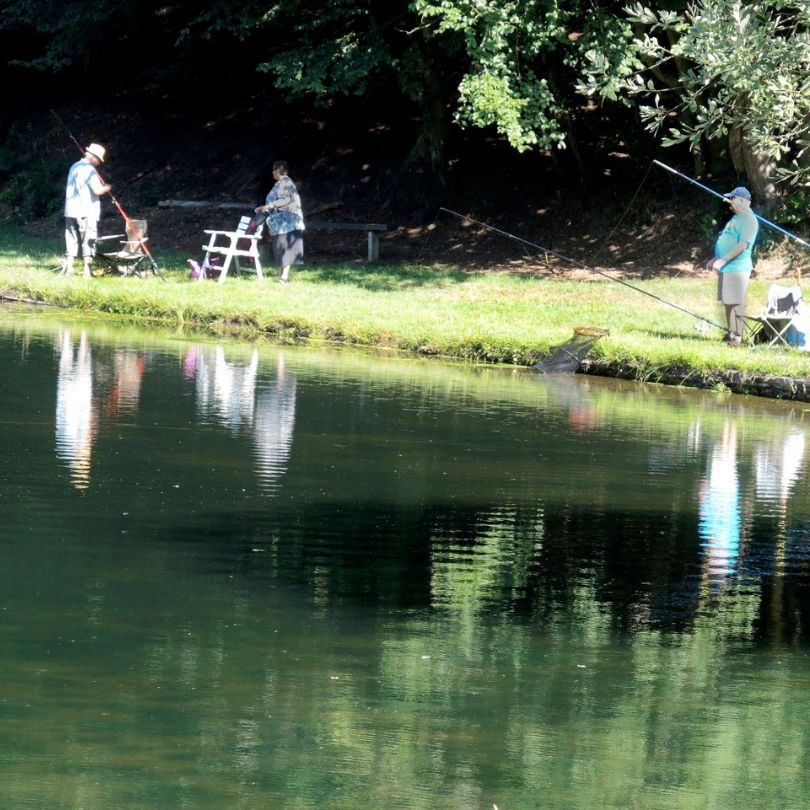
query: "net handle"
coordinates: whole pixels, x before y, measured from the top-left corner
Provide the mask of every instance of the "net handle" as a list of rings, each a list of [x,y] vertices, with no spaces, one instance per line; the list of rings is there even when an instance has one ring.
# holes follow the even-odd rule
[[[574,334],[582,336],[598,338],[610,336],[609,329],[600,327],[588,326],[575,326],[573,329]]]

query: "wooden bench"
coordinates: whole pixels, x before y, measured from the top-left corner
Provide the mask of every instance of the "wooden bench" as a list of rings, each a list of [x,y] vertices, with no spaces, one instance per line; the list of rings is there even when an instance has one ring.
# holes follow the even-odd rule
[[[307,230],[332,230],[355,231],[363,231],[367,232],[367,262],[372,263],[379,260],[379,233],[387,230],[387,226],[383,224],[369,223],[329,222],[316,220],[305,222]]]
[[[317,231],[359,231],[367,233],[367,262],[372,263],[379,260],[379,233],[387,231],[387,225],[375,223],[330,222],[318,220],[307,220],[305,215],[305,222],[306,230]],[[157,203],[159,207],[199,208],[236,209],[244,211],[253,211],[256,206],[249,203],[229,202],[217,203],[205,201],[175,200],[162,200]]]

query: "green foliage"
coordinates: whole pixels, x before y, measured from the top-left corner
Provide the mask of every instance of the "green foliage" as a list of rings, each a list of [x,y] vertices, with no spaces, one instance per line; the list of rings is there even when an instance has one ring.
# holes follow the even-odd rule
[[[401,0],[395,3],[361,3],[339,0],[317,7],[295,0],[279,5],[268,6],[265,14],[258,13],[261,3],[239,16],[231,3],[223,3],[232,12],[214,18],[203,11],[190,29],[211,33],[227,26],[234,36],[265,36],[271,56],[259,64],[258,69],[273,76],[276,84],[294,96],[308,96],[326,102],[335,95],[366,94],[385,79],[394,79],[405,97],[418,104],[426,106],[436,89],[429,86],[431,73],[441,76],[442,105],[459,126],[491,127],[516,150],[564,148],[571,119],[576,76],[588,43],[604,40],[606,33],[623,36],[601,8],[556,0]]]
[[[794,193],[784,198],[782,208],[780,212],[779,221],[787,226],[796,225],[810,222],[810,197],[800,193]]]
[[[30,126],[25,128],[12,128],[0,150],[0,202],[12,210],[14,218],[19,221],[48,215],[61,208],[64,194],[63,180],[67,169],[47,150],[35,148],[40,141]]]
[[[0,0],[0,31],[29,38],[35,37],[43,46],[27,58],[13,59],[12,63],[53,74],[66,67],[86,65],[98,48],[108,47],[118,31],[125,32],[133,28],[138,17],[146,11],[145,4],[132,0],[72,0],[66,3],[55,0]]]
[[[370,32],[363,36],[359,31],[346,31],[335,38],[316,43],[309,47],[287,51],[257,66],[259,71],[274,74],[277,86],[286,90],[296,97],[311,94],[318,99],[326,99],[334,95],[364,95],[375,78],[377,70],[397,65],[401,59],[392,56],[383,41]],[[410,76],[403,76],[403,88],[412,88],[412,82],[406,81]]]
[[[415,97],[412,45],[407,39],[395,36],[400,15],[407,14],[407,5],[396,3],[396,13],[391,9],[391,20],[377,18],[373,4],[336,0],[315,10],[307,2],[293,1],[269,8],[264,15],[247,21],[240,29],[243,33],[253,29],[278,37],[279,31],[285,31],[283,38],[267,49],[274,55],[258,65],[258,70],[273,75],[277,86],[286,90],[293,96],[310,96],[324,101],[335,95],[362,95],[384,77],[397,77],[403,90]]]
[[[466,64],[458,89],[458,106],[455,113],[456,123],[481,127],[493,126],[516,150],[521,152],[534,147],[565,147],[566,124],[569,114],[564,97],[550,88],[549,75],[564,68],[567,55],[574,46],[567,36],[568,26],[573,25],[579,9],[579,3],[561,3],[556,0],[477,0],[473,2],[414,0],[413,7],[423,21],[430,26],[433,41],[449,35],[463,40]]]
[[[193,17],[183,22],[178,35],[178,42],[183,43],[200,39],[212,40],[221,35],[232,36],[243,41],[247,39],[255,29],[268,27],[281,17],[284,9],[290,3],[269,5],[261,0],[247,0],[241,3],[234,0],[209,0],[209,2],[199,4]]]
[[[461,125],[469,124],[479,127],[493,126],[517,151],[522,152],[533,146],[539,145],[545,148],[564,145],[564,133],[559,125],[562,109],[557,103],[544,80],[532,79],[516,88],[512,87],[508,77],[485,72],[465,75],[459,86],[460,105],[454,119]]]
[[[141,71],[149,67],[159,76],[195,51],[195,43],[249,42],[260,72],[291,96],[304,96],[327,103],[339,95],[363,95],[392,88],[420,109],[423,130],[432,129],[432,146],[445,137],[446,123],[453,120],[461,127],[490,128],[517,150],[564,148],[578,116],[578,93],[637,108],[647,130],[660,134],[665,145],[687,143],[693,148],[738,130],[758,156],[778,162],[780,179],[803,187],[810,176],[810,79],[810,6],[803,0],[698,0],[685,8],[682,0],[646,6],[639,2],[618,13],[612,0],[325,0],[210,0],[166,6],[150,0],[101,0],[58,3],[53,0],[0,0],[0,33],[27,43],[16,63],[51,73],[102,63],[116,55],[137,54]],[[144,41],[177,45],[161,50],[154,66],[146,64]]]
[[[615,24],[630,36],[610,38],[590,51],[580,93],[637,105],[647,130],[661,134],[664,147],[687,142],[694,150],[704,141],[727,137],[731,131],[739,131],[752,150],[761,158],[779,163],[777,174],[783,180],[806,185],[810,176],[810,162],[806,160],[810,111],[810,6],[803,0],[699,0],[685,10],[653,9],[638,3],[627,8],[625,20]]]
[[[604,16],[601,36],[591,43],[584,53],[586,82],[581,82],[576,86],[580,92],[587,95],[599,94],[602,98],[612,101],[618,101],[628,106],[633,105],[633,99],[626,89],[627,84],[640,71],[644,69],[644,63],[633,46],[633,30],[628,21],[613,16]]]

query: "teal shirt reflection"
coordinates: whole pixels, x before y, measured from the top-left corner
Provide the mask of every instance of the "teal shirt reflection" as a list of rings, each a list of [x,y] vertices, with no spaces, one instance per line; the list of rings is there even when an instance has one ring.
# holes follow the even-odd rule
[[[736,456],[737,442],[736,424],[726,421],[721,440],[713,450],[708,473],[702,484],[700,492],[699,532],[709,574],[716,576],[725,576],[733,573],[736,567],[740,544],[741,522],[740,493]]]

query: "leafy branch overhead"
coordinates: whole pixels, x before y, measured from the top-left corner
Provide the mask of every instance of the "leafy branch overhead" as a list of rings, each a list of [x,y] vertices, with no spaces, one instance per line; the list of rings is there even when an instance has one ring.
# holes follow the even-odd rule
[[[222,46],[231,42],[247,67],[287,94],[326,103],[346,94],[398,104],[413,111],[415,153],[440,176],[446,165],[445,146],[451,126],[485,129],[517,151],[570,149],[573,155],[597,100],[608,117],[622,105],[637,112],[643,126],[666,146],[686,144],[697,153],[727,142],[732,156],[743,155],[738,167],[763,183],[779,179],[806,186],[810,177],[810,4],[805,0],[673,0],[645,6],[639,2],[621,9],[615,0],[229,0],[181,0],[171,6],[151,0],[81,0],[0,0],[0,31],[7,63],[56,74],[83,69],[88,77],[104,59],[118,58],[131,76],[138,71],[156,86],[170,77],[194,75],[194,54],[223,65]]]
[[[581,93],[637,106],[647,130],[662,134],[663,146],[686,143],[697,150],[703,143],[739,134],[745,145],[763,161],[773,164],[775,178],[806,186],[810,180],[809,127],[810,123],[810,6],[803,0],[754,0],[746,3],[735,0],[699,0],[682,12],[650,9],[639,4],[626,7],[624,17],[613,20],[612,34],[587,54],[588,66],[580,86]]]
[[[458,126],[491,127],[517,151],[565,146],[573,84],[568,61],[575,46],[566,33],[581,13],[580,4],[529,0],[438,2],[415,0],[411,2],[358,4],[339,0],[317,14],[305,13],[303,3],[294,17],[286,44],[258,68],[274,75],[278,84],[292,93],[326,97],[340,93],[364,93],[377,82],[395,78],[403,95],[412,102],[423,103],[429,91],[424,81],[431,68],[439,72],[444,107]]]

